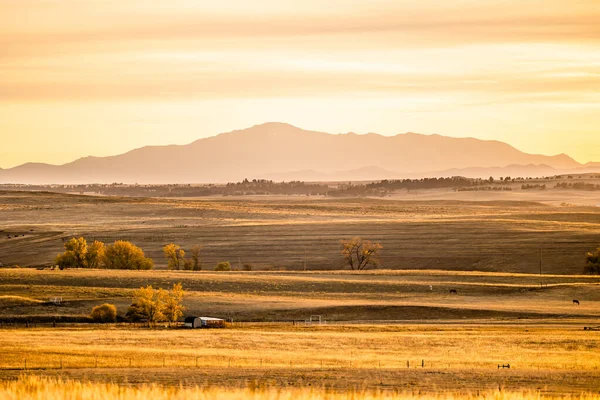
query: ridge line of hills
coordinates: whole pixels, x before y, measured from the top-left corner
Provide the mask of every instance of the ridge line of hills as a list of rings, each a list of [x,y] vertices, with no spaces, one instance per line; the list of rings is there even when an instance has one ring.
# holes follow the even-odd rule
[[[118,155],[105,157],[86,157],[61,165],[38,163],[28,163],[9,169],[0,169],[0,183],[35,184],[73,184],[121,182],[146,184],[179,183],[219,183],[240,181],[245,178],[263,178],[277,180],[333,181],[412,178],[440,176],[464,176],[472,178],[495,176],[543,176],[570,173],[600,172],[600,163],[581,164],[564,154],[549,156],[523,153],[505,142],[409,133],[387,136],[371,133],[361,135],[353,133],[335,134],[305,130],[283,123],[270,122],[197,140],[186,145],[146,146]]]

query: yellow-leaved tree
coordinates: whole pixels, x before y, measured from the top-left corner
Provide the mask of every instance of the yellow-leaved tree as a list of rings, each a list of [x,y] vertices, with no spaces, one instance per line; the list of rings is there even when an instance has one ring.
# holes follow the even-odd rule
[[[172,243],[164,246],[163,251],[168,261],[168,270],[181,270],[185,263],[185,251],[178,245]]]
[[[164,307],[162,312],[165,318],[169,323],[177,322],[179,318],[183,316],[183,312],[186,308],[182,303],[183,297],[185,293],[182,287],[181,282],[173,285],[172,289],[168,292],[163,292],[163,297]]]
[[[145,270],[153,269],[154,263],[152,259],[145,257],[143,250],[131,243],[126,241],[115,241],[113,245],[109,245],[105,247],[103,261],[105,269],[122,269]]]
[[[185,293],[180,283],[174,284],[170,292],[163,289],[155,289],[151,286],[143,287],[134,291],[132,303],[127,312],[127,318],[132,321],[138,321],[145,320],[151,326],[160,321],[176,322],[183,315],[183,311],[186,309],[182,304],[183,297]]]
[[[69,268],[95,268],[99,267],[104,253],[104,244],[99,241],[95,241],[90,245],[88,246],[86,239],[82,237],[77,238],[72,238],[64,244],[65,252],[57,256],[55,260],[56,265],[58,265],[60,269]]]

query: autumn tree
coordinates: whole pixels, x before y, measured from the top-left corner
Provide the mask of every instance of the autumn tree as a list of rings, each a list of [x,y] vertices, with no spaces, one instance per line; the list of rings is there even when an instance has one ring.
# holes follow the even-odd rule
[[[590,274],[600,274],[600,249],[599,247],[595,253],[589,252],[591,253],[587,253],[586,260],[586,264],[584,272]]]
[[[164,319],[163,311],[164,309],[164,294],[160,291],[163,289],[156,290],[150,285],[134,291],[132,305],[127,313],[129,317],[134,313],[146,320],[150,326]]]
[[[178,245],[172,243],[164,246],[163,251],[168,261],[168,270],[180,270],[185,264],[185,251]]]
[[[152,259],[145,257],[143,250],[131,243],[126,241],[115,241],[113,245],[109,245],[105,247],[103,259],[104,267],[108,269],[123,269],[146,270],[153,268],[154,264]]]
[[[104,243],[96,240],[92,244],[88,246],[86,256],[85,254],[85,259],[88,268],[97,268],[101,266],[101,263],[104,257],[105,248]]]
[[[341,240],[341,253],[344,258],[344,262],[349,265],[352,270],[363,270],[371,266],[376,268],[379,264],[378,258],[379,252],[383,247],[378,243],[372,243],[371,241],[365,240],[359,237],[355,237],[349,240]]]
[[[56,265],[58,265],[60,269],[69,268],[97,268],[101,261],[104,250],[104,243],[95,240],[92,245],[88,246],[86,239],[82,237],[78,238],[72,238],[64,244],[65,252],[57,256],[55,260]]]
[[[163,291],[162,293],[164,305],[162,312],[166,320],[170,323],[176,322],[183,315],[183,311],[185,311],[186,307],[182,305],[184,293],[181,283],[173,285],[172,289],[168,292]]]
[[[127,311],[127,315],[130,320],[139,320],[144,319],[151,325],[161,321],[176,322],[183,314],[185,308],[182,304],[182,300],[184,295],[184,291],[181,284],[174,284],[170,292],[163,289],[155,289],[151,286],[143,287],[134,292],[132,304]]]

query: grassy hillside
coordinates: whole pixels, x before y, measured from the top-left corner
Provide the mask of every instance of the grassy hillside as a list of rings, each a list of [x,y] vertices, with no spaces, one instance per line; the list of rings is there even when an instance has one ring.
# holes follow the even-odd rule
[[[167,288],[180,281],[187,292],[183,302],[188,308],[187,314],[211,315],[232,318],[237,321],[271,321],[304,320],[317,313],[329,321],[402,320],[426,320],[548,318],[579,318],[586,319],[600,317],[600,277],[584,276],[548,275],[541,281],[538,275],[490,273],[466,273],[442,271],[378,271],[355,273],[339,272],[221,272],[71,270],[0,269],[0,319],[49,320],[56,317],[85,319],[93,306],[107,302],[116,304],[120,314],[124,315],[131,302],[133,290],[146,285]],[[55,297],[62,297],[63,301],[59,306],[48,301]],[[581,302],[580,307],[572,304],[574,298]],[[450,289],[454,289],[459,293],[451,294]]]

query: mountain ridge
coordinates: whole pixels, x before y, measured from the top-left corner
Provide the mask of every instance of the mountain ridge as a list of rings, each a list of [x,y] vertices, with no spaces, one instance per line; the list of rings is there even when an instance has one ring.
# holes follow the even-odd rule
[[[311,171],[329,176],[328,180],[335,180],[339,171],[364,171],[367,178],[369,169],[377,176],[389,172],[399,176],[384,176],[384,178],[398,178],[420,175],[437,171],[463,170],[471,168],[503,168],[516,165],[546,165],[558,171],[571,170],[585,167],[565,154],[550,156],[523,153],[509,144],[500,141],[449,137],[437,134],[425,135],[411,132],[389,136],[374,133],[358,134],[352,132],[333,134],[301,129],[287,123],[271,122],[199,139],[185,145],[145,146],[117,155],[102,157],[88,156],[60,165],[37,163],[26,163],[13,168],[0,170],[0,183],[110,183],[114,182],[135,183],[200,183],[237,181],[247,177],[281,176],[294,171]]]

